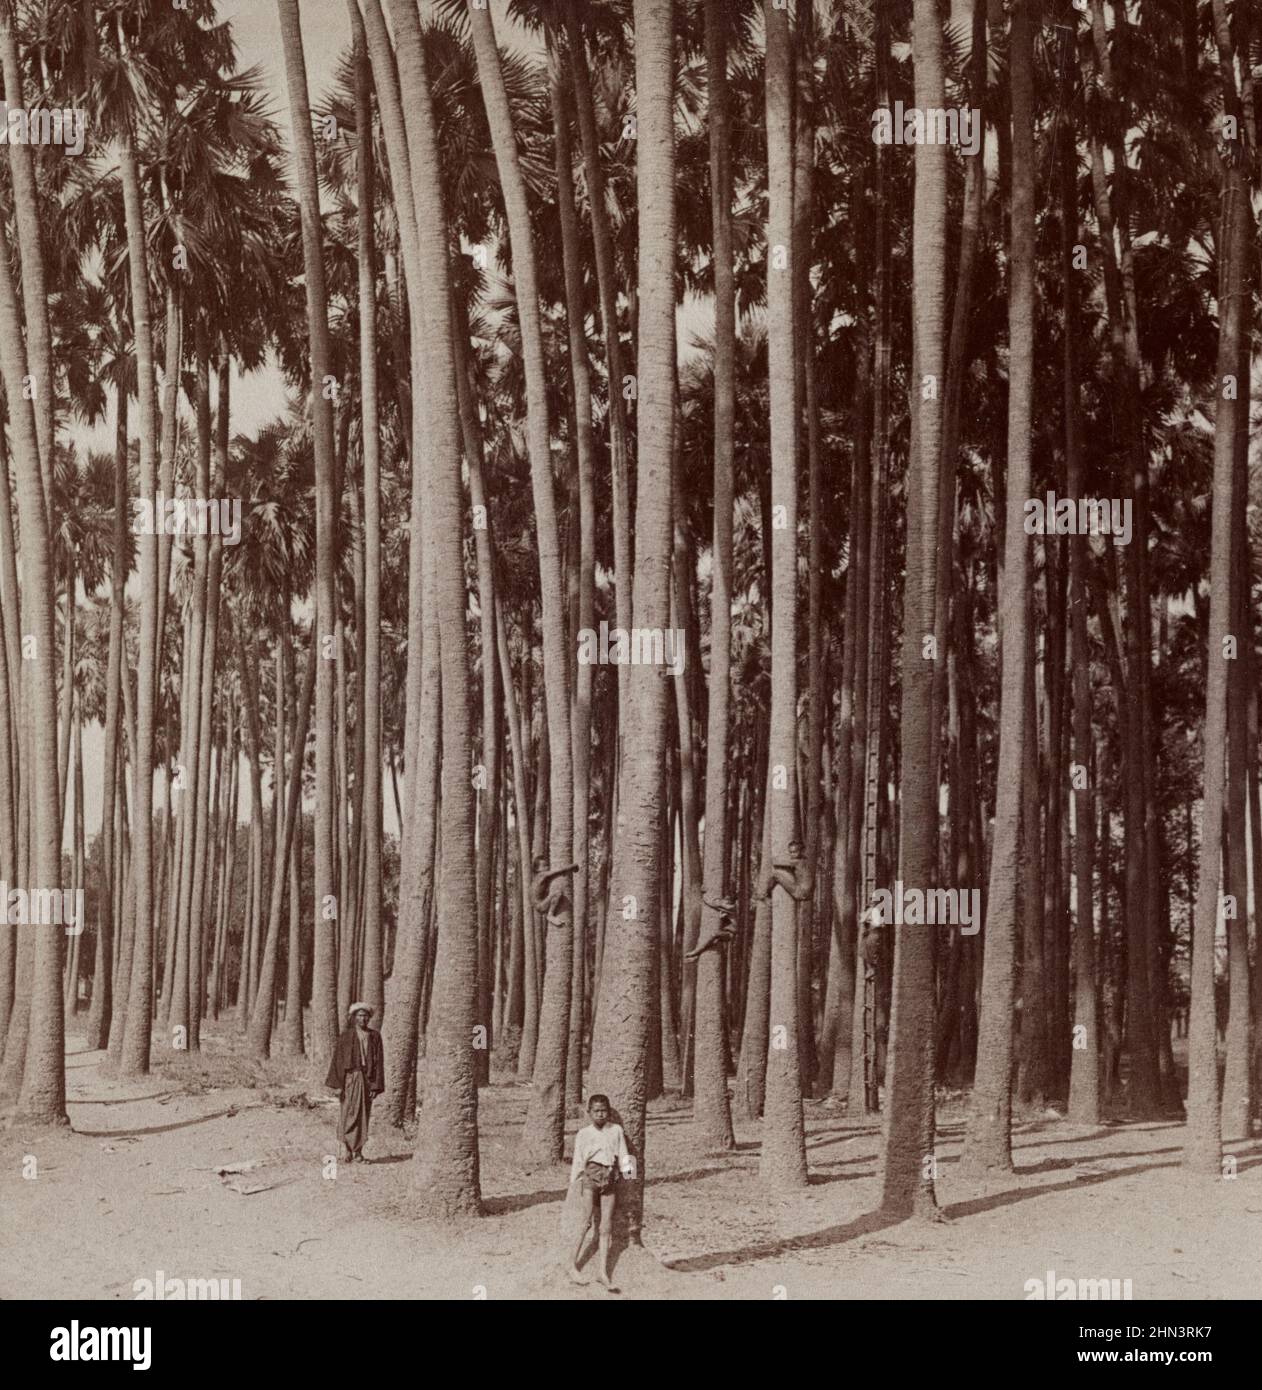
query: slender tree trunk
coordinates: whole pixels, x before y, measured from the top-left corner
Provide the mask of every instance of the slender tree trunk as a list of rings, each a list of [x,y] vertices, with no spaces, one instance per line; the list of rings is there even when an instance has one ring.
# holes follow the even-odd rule
[[[1187,1124],[1183,1164],[1189,1171],[1221,1177],[1221,1103],[1216,1048],[1215,938],[1219,907],[1228,684],[1227,639],[1231,626],[1233,516],[1238,505],[1235,495],[1236,434],[1242,424],[1236,379],[1240,366],[1240,342],[1246,327],[1245,288],[1247,281],[1245,264],[1251,220],[1249,194],[1243,171],[1243,141],[1232,141],[1223,157],[1221,245],[1224,249],[1219,298],[1219,332],[1211,522],[1210,593],[1206,678],[1206,709],[1202,743],[1205,759],[1197,891],[1191,941],[1190,1011],[1188,1041]],[[1224,3],[1216,0],[1213,6],[1225,110],[1240,120],[1240,103],[1234,75],[1234,59]]]
[[[550,754],[550,809],[549,868],[559,869],[569,862],[574,849],[572,752],[561,553],[551,470],[546,375],[534,246],[526,188],[517,154],[515,135],[489,8],[472,6],[469,11],[473,43],[509,227],[526,386],[526,430],[537,532],[542,608],[545,694]],[[565,1100],[565,1077],[573,968],[573,904],[577,888],[574,878],[564,879],[565,896],[547,930],[548,946],[532,1094],[523,1136],[523,1156],[528,1163],[548,1164],[562,1157]]]
[[[714,520],[712,549],[709,696],[706,760],[703,888],[711,898],[727,896],[727,824],[732,583],[736,326],[731,203],[732,199],[727,22],[720,0],[705,0],[705,32],[709,101],[709,145],[715,288]],[[698,1146],[705,1152],[726,1152],[736,1148],[727,1086],[723,996],[723,952],[717,948],[703,952],[697,963],[696,981],[694,1113]],[[719,928],[718,914],[712,907],[702,906],[702,930],[708,937]]]
[[[933,631],[939,535],[939,476],[942,448],[945,300],[946,146],[927,143],[916,147],[913,240],[913,442],[907,482],[907,553],[903,627],[899,871],[901,883],[930,887],[937,877],[938,768],[933,765],[934,665],[925,660],[925,636]],[[909,1215],[934,1209],[934,938],[931,931],[896,931],[882,1158],[882,1208],[894,1215]],[[923,110],[942,106],[945,95],[940,17],[934,0],[916,0],[912,17],[916,104]]]
[[[1029,616],[1028,546],[1023,527],[1024,503],[1029,493],[1035,299],[1034,266],[1033,29],[1028,0],[1018,0],[1011,14],[1010,59],[1012,78],[1012,197],[1009,306],[1010,371],[1003,577],[999,595],[1002,677],[994,835],[986,909],[978,1062],[971,1110],[961,1163],[963,1171],[1011,1171],[1011,1105],[1017,901],[1022,786],[1026,768],[1025,666],[1028,659],[1026,633]]]
[[[442,798],[440,907],[442,927],[438,933],[425,1058],[425,1082],[415,1158],[415,1190],[419,1212],[448,1218],[480,1212],[476,1083],[473,1046],[477,1007],[477,945],[473,810],[470,780],[470,727],[465,650],[465,599],[459,431],[447,245],[434,117],[419,21],[411,0],[392,0],[401,87],[411,96],[405,113],[422,282],[426,287],[422,333],[422,354],[427,383],[425,408],[432,469],[429,481],[441,666],[442,762],[449,771]]]
[[[675,380],[675,201],[673,41],[673,0],[634,0],[637,119],[638,255],[637,534],[633,616],[635,626],[662,629],[669,623],[669,573],[672,539],[671,497]],[[609,1095],[638,1167],[620,1206],[630,1239],[638,1245],[643,1214],[647,1094],[644,1067],[653,1012],[650,992],[657,947],[666,690],[657,670],[643,664],[630,669],[630,698],[622,747],[611,900],[619,916],[606,941],[591,1070],[592,1087]]]
[[[1078,535],[1069,540],[1070,625],[1073,715],[1072,732],[1073,759],[1075,919],[1073,941],[1073,1039],[1071,1051],[1068,1117],[1077,1124],[1094,1125],[1100,1122],[1100,1059],[1093,888],[1095,816],[1095,790],[1093,784],[1091,666],[1085,572],[1090,561],[1088,536]],[[1073,264],[1074,246],[1078,243],[1077,192],[1077,149],[1072,126],[1067,124],[1060,162],[1061,190],[1063,306],[1064,319],[1063,372],[1066,471],[1069,496],[1077,500],[1082,490],[1082,443],[1080,433],[1077,360],[1078,296]]]
[[[337,1033],[334,937],[339,908],[334,892],[334,759],[335,555],[334,437],[332,404],[323,390],[332,368],[315,153],[298,0],[277,0],[290,102],[302,232],[306,305],[311,355],[311,394],[316,480],[316,623],[319,656],[316,686],[316,818],[312,1043],[315,1074],[327,1065]]]
[[[769,867],[788,857],[799,836],[796,768],[797,450],[792,253],[793,233],[793,166],[792,65],[787,13],[769,0],[764,7],[767,42],[765,81],[769,204],[767,237],[768,363],[771,424],[771,476],[773,516],[779,517],[772,535],[770,772],[766,813],[771,865],[764,863],[759,880],[767,883]],[[806,1165],[798,1035],[798,904],[792,892],[772,878],[771,903],[770,1047],[767,1056],[761,1177],[773,1186],[790,1188],[806,1184]]]
[[[138,162],[130,131],[119,142],[119,163],[123,190],[138,387],[140,451],[139,500],[149,503],[155,524],[141,533],[139,544],[139,631],[135,754],[133,762],[132,871],[135,877],[134,912],[125,1031],[122,1036],[119,1069],[124,1076],[148,1074],[150,1057],[155,929],[153,898],[152,783],[158,671],[158,539],[156,486],[157,422],[146,237]]]
[[[565,281],[569,357],[572,381],[579,522],[578,583],[578,627],[581,634],[595,630],[595,552],[594,437],[578,222],[575,208],[567,91],[557,54],[553,51],[550,90],[556,149],[555,159]],[[573,880],[573,927],[569,1029],[566,1066],[566,1104],[571,1111],[581,1107],[586,958],[588,933],[590,760],[593,669],[591,662],[578,661],[575,667],[571,729],[573,788],[573,860],[579,865]]]
[[[114,825],[122,756],[119,747],[121,680],[131,678],[123,663],[124,594],[127,576],[127,548],[126,531],[128,475],[127,418],[127,391],[119,388],[116,398],[116,429],[114,481],[114,511],[112,535],[111,608],[106,680],[106,707],[102,790],[101,857],[102,872],[92,1001],[88,1014],[86,1044],[90,1049],[103,1048],[108,1044],[114,997],[113,950],[118,923],[114,915]]]

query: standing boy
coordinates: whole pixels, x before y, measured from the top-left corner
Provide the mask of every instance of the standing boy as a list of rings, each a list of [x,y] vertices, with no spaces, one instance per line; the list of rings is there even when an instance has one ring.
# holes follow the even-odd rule
[[[609,1264],[613,1214],[616,1202],[616,1185],[619,1175],[630,1179],[635,1173],[634,1161],[627,1147],[622,1127],[610,1120],[609,1097],[595,1093],[589,1098],[588,1111],[591,1123],[576,1133],[570,1183],[579,1182],[583,1205],[583,1226],[573,1253],[569,1274],[576,1282],[583,1283],[578,1266],[590,1230],[596,1219],[596,1204],[599,1200],[599,1258],[597,1279],[606,1288],[616,1292],[610,1281]]]

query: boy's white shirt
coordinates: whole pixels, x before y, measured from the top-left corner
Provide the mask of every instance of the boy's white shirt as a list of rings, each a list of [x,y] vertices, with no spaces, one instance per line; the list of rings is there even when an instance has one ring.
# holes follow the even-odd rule
[[[627,1147],[622,1127],[609,1120],[601,1130],[594,1125],[589,1125],[578,1131],[575,1137],[574,1153],[570,1182],[572,1183],[581,1175],[589,1161],[594,1161],[610,1167],[617,1161],[623,1177],[634,1178],[635,1165]]]

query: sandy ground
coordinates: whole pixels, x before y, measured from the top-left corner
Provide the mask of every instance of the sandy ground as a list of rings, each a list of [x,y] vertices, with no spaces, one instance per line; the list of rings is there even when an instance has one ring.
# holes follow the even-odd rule
[[[315,1106],[304,1100],[304,1077],[287,1063],[250,1064],[237,1055],[227,1026],[211,1026],[202,1058],[175,1058],[138,1083],[106,1080],[80,1038],[68,1044],[69,1130],[9,1125],[0,1135],[0,1298],[132,1299],[139,1279],[238,1278],[241,1298],[611,1298],[596,1286],[574,1287],[559,1270],[560,1229],[569,1165],[526,1175],[517,1164],[517,1141],[529,1091],[505,1079],[480,1092],[483,1218],[445,1227],[413,1218],[411,1144],[379,1124],[369,1140],[367,1165],[326,1167],[335,1145],[335,1106],[321,1089]],[[757,1180],[759,1125],[737,1124],[738,1152],[718,1159],[697,1156],[687,1102],[668,1100],[651,1106],[644,1249],[621,1253],[614,1272],[624,1298],[816,1298],[1023,1299],[1031,1278],[1130,1278],[1134,1298],[1231,1299],[1262,1297],[1262,1139],[1226,1146],[1237,1172],[1231,1180],[1193,1179],[1179,1169],[1183,1127],[1174,1123],[1105,1125],[1087,1130],[1050,1117],[1019,1127],[1016,1176],[986,1188],[968,1185],[956,1172],[963,1116],[957,1102],[940,1106],[939,1194],[946,1221],[889,1224],[874,1215],[879,1128],[853,1122],[821,1103],[806,1103],[811,1185],[791,1195],[770,1195]]]

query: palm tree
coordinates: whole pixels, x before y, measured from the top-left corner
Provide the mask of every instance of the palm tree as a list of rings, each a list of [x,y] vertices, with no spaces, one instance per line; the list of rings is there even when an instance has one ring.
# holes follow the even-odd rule
[[[363,660],[360,685],[364,744],[363,768],[364,902],[365,968],[364,997],[379,1012],[384,1005],[382,924],[381,919],[382,875],[381,847],[382,817],[381,774],[381,500],[377,370],[376,279],[374,236],[374,174],[371,75],[365,30],[356,0],[348,0],[354,41],[355,105],[357,140],[357,234],[359,269],[360,390],[361,402],[361,452],[363,469],[365,570]]]
[[[1243,426],[1241,403],[1227,385],[1240,372],[1242,335],[1245,331],[1246,258],[1252,221],[1248,187],[1244,174],[1245,145],[1242,138],[1225,142],[1223,155],[1218,357],[1211,526],[1210,593],[1203,743],[1205,759],[1197,888],[1191,940],[1190,1009],[1188,1043],[1187,1129],[1183,1163],[1192,1172],[1221,1175],[1221,1103],[1216,1042],[1215,937],[1219,911],[1225,776],[1228,670],[1225,642],[1231,626],[1233,515],[1246,502],[1235,490],[1237,433]],[[1214,14],[1224,112],[1236,118],[1237,130],[1244,130],[1242,106],[1235,79],[1235,56],[1223,4],[1215,0]],[[1247,411],[1248,387],[1240,394]]]
[[[1035,302],[1034,269],[1033,27],[1029,1],[1023,0],[1012,9],[1010,35],[1012,130],[1012,196],[1009,311],[1009,381],[1007,497],[999,618],[1002,643],[1002,679],[994,837],[987,900],[977,1070],[962,1165],[982,1172],[1011,1170],[1011,1106],[1017,898],[1023,779],[1031,774],[1025,763],[1027,634],[1031,606],[1023,506],[1030,490],[1030,454]]]
[[[426,392],[425,411],[432,472],[428,478],[442,684],[442,763],[447,769],[441,807],[440,920],[425,1057],[424,1095],[417,1138],[415,1187],[420,1211],[449,1218],[481,1211],[473,1028],[477,1018],[477,934],[470,749],[461,514],[463,510],[447,234],[432,100],[419,19],[411,0],[392,0],[400,86],[411,95],[405,114],[408,157],[419,247],[417,261],[424,291],[423,315],[418,324]]]
[[[526,186],[519,161],[512,118],[489,8],[469,5],[474,50],[504,199],[517,291],[517,306],[526,383],[527,435],[539,555],[550,781],[549,860],[554,870],[570,862],[573,851],[573,789],[569,678],[561,552],[552,477],[545,360],[540,315],[538,278]],[[523,1140],[525,1161],[548,1165],[562,1158],[565,1085],[573,963],[573,905],[575,889],[571,883],[549,925],[544,984],[532,1093]]]
[[[115,398],[115,443],[110,480],[112,506],[105,511],[111,521],[110,616],[104,726],[104,748],[115,751],[120,743],[122,682],[124,669],[124,617],[126,580],[131,568],[132,546],[128,524],[128,398],[134,383],[134,359],[123,339],[118,318],[100,296],[99,305],[102,322],[100,376],[113,386]],[[105,1048],[109,1042],[114,1003],[113,953],[115,933],[121,925],[114,920],[114,843],[116,799],[119,793],[119,759],[111,754],[104,759],[102,789],[102,877],[92,992],[85,1039],[89,1048]],[[83,306],[90,311],[95,295]]]
[[[727,75],[727,24],[718,0],[705,0],[705,30],[709,104],[709,131],[715,310],[714,393],[714,502],[708,727],[706,745],[706,788],[703,880],[711,900],[725,896],[727,884],[728,721],[731,644],[734,419],[735,415],[735,294],[733,272],[730,124]],[[703,951],[697,963],[695,1031],[695,1114],[701,1146],[708,1151],[730,1151],[735,1145],[727,1086],[722,957],[717,950]],[[719,928],[715,907],[703,907],[703,937],[712,937]]]
[[[1073,864],[1075,885],[1073,1020],[1086,1045],[1072,1048],[1068,1116],[1077,1123],[1096,1125],[1100,1118],[1100,1063],[1093,891],[1095,800],[1088,776],[1074,790],[1075,843]],[[1076,195],[1078,157],[1072,126],[1067,119],[1060,161],[1064,342],[1063,346],[1064,440],[1068,495],[1078,497],[1082,487],[1082,450],[1077,356],[1078,302],[1072,256],[1079,236]],[[1089,770],[1092,760],[1091,676],[1086,569],[1090,561],[1088,537],[1079,535],[1070,539],[1069,566],[1074,763]]]
[[[637,627],[663,630],[669,625],[675,375],[675,195],[673,107],[673,0],[634,0],[637,124],[636,161],[638,190],[638,401],[636,539],[633,620]],[[638,1244],[642,1219],[647,1089],[645,1064],[653,1015],[651,994],[658,944],[661,873],[662,777],[666,728],[666,691],[656,669],[643,665],[630,667],[630,696],[620,759],[618,821],[615,833],[611,899],[613,920],[607,933],[591,1066],[592,1087],[609,1095],[639,1166],[622,1212],[631,1239]]]
[[[903,626],[899,878],[904,884],[931,886],[935,880],[939,777],[933,758],[933,664],[925,659],[924,636],[933,631],[937,570],[939,473],[941,469],[944,353],[947,147],[939,142],[916,145],[913,235],[912,449],[907,478],[906,571]],[[932,1161],[935,1126],[933,1078],[934,992],[933,938],[928,929],[896,932],[882,1156],[882,1208],[897,1216],[935,1208]],[[943,107],[945,100],[941,23],[935,0],[916,0],[912,19],[916,107],[922,111]]]
[[[316,619],[319,657],[316,686],[316,812],[314,929],[315,933],[312,1009],[313,1062],[317,1071],[326,1065],[337,1033],[334,934],[339,909],[334,892],[333,812],[334,702],[333,636],[336,617],[334,585],[335,547],[334,449],[332,404],[325,389],[332,367],[315,151],[297,0],[277,0],[291,113],[302,235],[305,288],[311,356],[311,402],[316,474]]]
[[[123,1076],[145,1075],[149,1070],[153,995],[152,971],[156,937],[153,891],[152,789],[158,685],[158,539],[156,526],[148,528],[140,539],[138,596],[140,607],[134,775],[132,870],[135,876],[133,933],[125,1025],[119,1064]],[[124,207],[138,391],[140,452],[139,497],[156,509],[158,428],[150,306],[147,237],[135,132],[135,114],[127,105],[103,112],[116,138]],[[116,18],[112,45],[105,48],[111,67],[127,67],[133,41],[120,13]]]
[[[768,816],[773,864],[791,853],[789,846],[799,839],[796,778],[797,448],[794,335],[792,62],[787,12],[769,0],[764,4],[766,32],[766,104],[768,191],[767,273],[768,369],[771,418],[772,503],[777,520],[772,535],[771,612],[772,696],[769,741]],[[761,1177],[778,1186],[800,1186],[807,1181],[800,1073],[798,971],[798,901],[788,887],[772,879],[771,1044],[767,1056]]]
[[[31,834],[28,883],[34,888],[56,889],[61,877],[61,831],[58,773],[54,571],[33,408],[23,389],[27,363],[7,244],[0,244],[0,358],[13,436],[22,549],[21,614],[23,673],[20,707],[26,723],[22,765]],[[29,1006],[19,1112],[33,1120],[66,1124],[64,1063],[63,930],[46,926],[34,934],[33,976],[28,984]]]
[[[403,817],[399,901],[399,928],[394,969],[388,986],[384,1035],[387,1076],[386,1110],[389,1122],[401,1126],[413,1092],[423,980],[429,956],[429,923],[432,910],[440,741],[421,737],[421,730],[435,728],[440,716],[441,681],[437,616],[433,593],[433,517],[429,504],[429,460],[423,392],[412,392],[411,466],[412,486],[409,532],[409,572],[404,752],[408,805]],[[363,0],[362,10],[386,148],[411,322],[411,364],[413,381],[423,381],[421,324],[423,320],[421,253],[409,147],[413,132],[404,114],[396,58],[379,0]],[[404,10],[405,24],[416,15]]]
[[[549,36],[549,93],[553,119],[558,210],[561,229],[565,303],[571,377],[573,388],[574,455],[577,466],[577,501],[579,516],[579,542],[577,558],[570,546],[571,562],[578,561],[578,631],[592,631],[595,623],[595,446],[580,240],[574,192],[568,92],[560,54]],[[594,672],[590,662],[575,663],[571,733],[573,745],[573,860],[579,866],[574,876],[570,1016],[566,1058],[566,1106],[580,1108],[589,892],[589,812],[591,797],[591,717]]]

